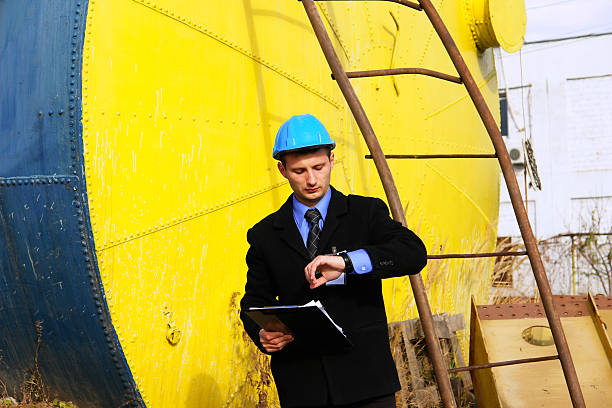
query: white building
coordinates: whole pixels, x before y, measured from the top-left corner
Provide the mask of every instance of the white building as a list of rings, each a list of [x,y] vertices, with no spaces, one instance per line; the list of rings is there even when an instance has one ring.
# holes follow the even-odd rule
[[[545,239],[559,234],[585,232],[594,209],[601,218],[599,224],[600,232],[612,232],[612,55],[612,33],[607,33],[562,39],[527,42],[519,53],[509,54],[497,49],[496,58],[502,115],[502,130],[509,149],[517,148],[516,153],[524,153],[520,142],[524,139],[531,139],[542,189],[528,188],[525,194],[525,173],[520,167],[521,157],[517,161],[517,178],[522,189],[523,197],[527,196],[529,217],[537,239]],[[545,258],[548,272],[561,274],[559,279],[551,279],[554,293],[583,293],[589,289],[595,292],[604,292],[598,280],[592,280],[584,266],[574,258],[574,277],[571,276],[572,262],[567,259],[553,264]],[[498,236],[520,237],[519,231],[505,185],[502,179]],[[524,274],[521,267],[514,275],[514,289],[507,294],[516,295],[534,295],[531,271]]]

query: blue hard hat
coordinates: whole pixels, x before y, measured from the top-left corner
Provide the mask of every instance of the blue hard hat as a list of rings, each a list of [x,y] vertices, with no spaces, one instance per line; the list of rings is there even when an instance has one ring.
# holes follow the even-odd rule
[[[273,150],[273,157],[278,160],[281,153],[299,150],[311,147],[322,146],[327,146],[332,150],[336,145],[321,122],[311,114],[304,115],[295,115],[282,124],[277,133]]]

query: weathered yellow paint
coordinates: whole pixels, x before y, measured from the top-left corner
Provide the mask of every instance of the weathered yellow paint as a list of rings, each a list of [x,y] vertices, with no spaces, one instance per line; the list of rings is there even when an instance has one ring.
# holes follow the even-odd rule
[[[487,397],[497,394],[502,408],[522,407],[572,407],[571,402],[559,360],[532,363],[492,368],[489,377],[495,380],[491,385],[494,389],[483,387],[476,391],[480,402],[484,402],[486,406],[496,400]],[[587,406],[598,407],[609,406],[609,402],[612,398],[612,371],[605,350],[591,316],[561,317],[562,324]],[[524,319],[480,320],[473,337],[483,339],[471,352],[475,355],[486,355],[478,363],[483,364],[493,362],[556,355],[555,345],[539,346],[530,344],[522,338],[521,333],[530,326],[548,326],[546,318],[526,318]],[[482,373],[475,374],[481,378],[487,377],[484,369]]]
[[[367,150],[326,65],[300,2],[253,0],[202,3],[183,0],[89,0],[83,70],[83,136],[89,205],[98,261],[112,320],[139,389],[149,407],[249,407],[265,397],[273,407],[276,403],[266,367],[267,358],[257,353],[243,336],[236,308],[245,284],[246,229],[270,212],[276,210],[291,192],[270,155],[277,127],[292,114],[311,113],[321,119],[338,143],[332,183],[344,192],[384,196],[373,164],[363,158]],[[499,171],[495,160],[403,161],[390,164],[406,207],[409,225],[420,233],[432,253],[492,248],[495,235],[499,192]],[[407,76],[392,78],[353,80],[386,153],[491,153],[492,146],[463,87],[431,78]],[[389,3],[340,2],[319,5],[347,70],[414,66],[454,73],[452,65],[424,14]],[[484,297],[489,262],[456,261],[431,264],[428,282],[433,309],[468,313],[469,298],[464,291]],[[479,53],[459,2],[436,2],[494,114],[498,112],[495,69],[491,50]],[[415,316],[407,278],[387,281],[384,288],[390,320]],[[175,346],[166,337],[170,327],[181,332]]]
[[[484,336],[481,319],[480,321],[476,308],[476,302],[472,296],[471,305],[470,330],[469,361],[470,366],[487,364],[493,362],[490,358],[488,352],[487,341]],[[488,408],[500,408],[501,405],[497,391],[496,380],[491,368],[469,371],[473,382],[475,395],[479,404]]]
[[[609,335],[607,331],[607,326],[604,322],[602,318],[602,314],[598,308],[595,299],[589,291],[587,298],[587,303],[592,320],[595,328],[605,352],[608,362],[612,369],[612,344]]]

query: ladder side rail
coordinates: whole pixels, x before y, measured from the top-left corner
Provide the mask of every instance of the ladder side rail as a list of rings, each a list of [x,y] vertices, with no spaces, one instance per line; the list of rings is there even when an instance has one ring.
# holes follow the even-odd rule
[[[584,399],[560,319],[555,309],[549,283],[523,203],[520,191],[508,153],[494,118],[467,66],[450,34],[430,0],[418,0],[432,24],[447,51],[469,94],[493,143],[508,190],[517,220],[534,274],[557,349],[573,407],[585,407]]]
[[[406,225],[405,214],[389,167],[376,136],[363,108],[342,67],[317,10],[313,0],[302,0],[303,5],[327,61],[358,125],[368,147],[372,155],[387,198],[389,202],[394,219]],[[439,341],[435,331],[434,322],[421,274],[409,275],[409,277],[420,318],[442,401],[446,408],[455,408],[456,404],[450,382],[447,365],[444,359]]]

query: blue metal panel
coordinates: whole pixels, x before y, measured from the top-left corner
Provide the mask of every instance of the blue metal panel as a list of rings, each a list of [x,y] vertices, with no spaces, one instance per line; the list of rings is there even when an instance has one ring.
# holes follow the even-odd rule
[[[71,46],[82,42],[82,38],[72,37],[74,25],[81,27],[84,22],[83,15],[74,23],[75,5],[72,1],[26,2],[13,0],[0,2],[0,81],[2,88],[0,95],[0,176],[26,176],[32,174],[69,174],[70,156],[70,143],[66,143],[70,119],[68,109],[70,104],[75,107],[76,94],[69,95],[76,89],[76,73],[80,55],[71,52]],[[71,77],[71,66],[75,66],[75,76]]]
[[[2,356],[0,375],[6,382],[9,389],[18,389],[25,373],[33,369],[37,342],[35,322],[41,322],[42,329],[39,367],[45,384],[56,393],[81,405],[118,406],[124,401],[122,382],[106,343],[101,323],[106,314],[102,307],[102,298],[96,290],[97,280],[91,266],[90,250],[78,193],[75,189],[76,178],[20,178],[0,181],[0,212],[0,327],[0,348]]]
[[[79,407],[107,407],[144,406],[130,373],[111,323],[96,262],[93,237],[89,218],[83,168],[81,113],[81,66],[87,1],[77,0],[27,2],[0,0],[0,156],[0,317],[0,378],[11,390],[18,390],[26,372],[33,369],[38,338],[35,326],[38,321],[42,330],[38,361],[39,370],[52,395],[77,403]]]

